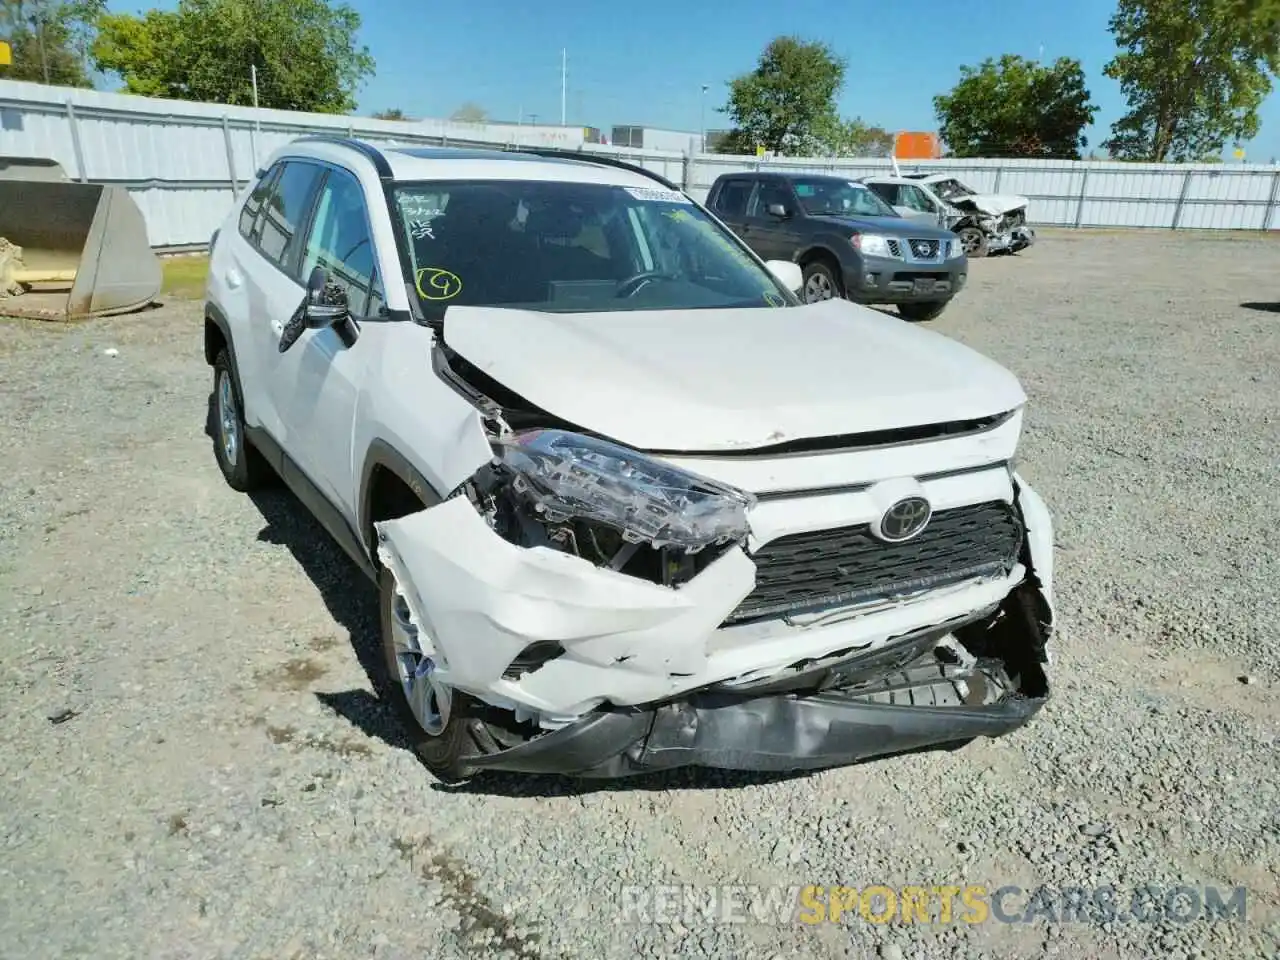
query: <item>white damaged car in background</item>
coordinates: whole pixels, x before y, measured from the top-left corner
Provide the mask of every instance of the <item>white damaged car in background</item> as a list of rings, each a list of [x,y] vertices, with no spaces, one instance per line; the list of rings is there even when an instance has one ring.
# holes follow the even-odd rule
[[[214,371],[217,464],[239,491],[281,476],[380,588],[386,694],[402,712],[419,756],[438,777],[455,781],[490,769],[606,778],[689,765],[760,771],[805,770],[1005,734],[1025,724],[1045,704],[1053,607],[1053,535],[1047,506],[1014,470],[1026,396],[1011,373],[955,341],[841,299],[801,305],[795,264],[760,260],[715,218],[668,181],[614,160],[552,151],[379,150],[357,142],[307,138],[279,150],[214,238],[206,309],[205,354]]]
[[[978,258],[1001,252],[1016,253],[1032,245],[1036,239],[1035,230],[1027,224],[1028,198],[1014,195],[979,194],[951,174],[896,174],[890,175],[869,175],[859,179],[903,216],[948,229],[958,236],[967,257]]]
[[[1036,238],[1034,230],[1027,222],[1028,198],[1020,195],[988,194],[979,193],[957,178],[949,174],[936,173],[932,174],[910,174],[906,176],[930,189],[938,198],[974,218],[986,237],[985,254],[1004,251],[1015,253],[1032,245]]]

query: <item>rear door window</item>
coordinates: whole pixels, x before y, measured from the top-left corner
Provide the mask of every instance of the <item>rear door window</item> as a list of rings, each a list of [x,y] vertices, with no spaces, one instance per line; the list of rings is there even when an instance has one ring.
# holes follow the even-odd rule
[[[751,180],[745,179],[728,180],[723,184],[716,198],[714,209],[718,214],[729,217],[740,218],[746,215],[748,201],[750,197],[753,184]]]
[[[264,204],[274,187],[282,164],[276,164],[267,171],[255,186],[246,201],[241,211],[238,227],[242,236],[256,243],[260,230],[260,215]]]
[[[270,198],[266,203],[257,245],[264,255],[288,274],[296,277],[300,274],[297,268],[300,249],[300,229],[309,213],[323,170],[316,164],[292,160],[284,163]]]
[[[894,184],[880,183],[871,183],[866,185],[883,200],[892,206],[899,204],[896,186]]]

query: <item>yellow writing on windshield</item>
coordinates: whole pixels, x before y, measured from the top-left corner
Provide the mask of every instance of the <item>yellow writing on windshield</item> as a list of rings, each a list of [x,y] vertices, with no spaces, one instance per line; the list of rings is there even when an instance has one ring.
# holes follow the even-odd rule
[[[440,267],[424,267],[417,270],[415,276],[415,285],[417,292],[422,299],[430,301],[440,301],[452,299],[460,293],[463,287],[462,280],[452,272]]]

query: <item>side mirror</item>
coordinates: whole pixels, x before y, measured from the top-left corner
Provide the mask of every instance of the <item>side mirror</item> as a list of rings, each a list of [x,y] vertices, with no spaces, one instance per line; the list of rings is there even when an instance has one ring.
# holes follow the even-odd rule
[[[802,289],[804,284],[802,268],[794,262],[781,260],[768,260],[765,264],[773,276],[789,290],[798,294]]]
[[[318,265],[312,272],[308,280],[306,297],[303,307],[306,326],[311,329],[322,329],[334,326],[350,318],[348,301],[346,291],[338,285],[331,282],[328,272]]]
[[[769,215],[781,219],[785,219],[789,217],[789,213],[787,209],[783,204],[774,203],[768,205],[766,209]]]
[[[284,328],[278,347],[280,353],[284,353],[294,345],[306,329],[320,330],[333,327],[348,348],[355,343],[357,334],[355,325],[351,319],[346,291],[332,281],[327,271],[317,265],[310,275],[303,300]]]

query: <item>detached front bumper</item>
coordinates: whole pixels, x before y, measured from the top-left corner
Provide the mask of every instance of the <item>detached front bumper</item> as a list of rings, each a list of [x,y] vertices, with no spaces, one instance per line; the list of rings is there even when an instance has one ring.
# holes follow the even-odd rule
[[[473,762],[477,769],[612,779],[686,766],[765,772],[814,770],[847,765],[867,759],[923,749],[959,746],[977,737],[1000,737],[1026,724],[1047,703],[1048,689],[1040,673],[1035,681],[1038,697],[1015,693],[993,703],[933,705],[924,706],[901,702],[877,702],[876,698],[909,701],[914,695],[936,701],[938,687],[954,689],[958,677],[940,678],[931,663],[899,675],[870,672],[870,683],[804,695],[781,693],[757,698],[709,691],[647,710],[602,710],[559,730]],[[966,679],[992,680],[977,668]]]
[[[1036,241],[1036,235],[1034,229],[1026,225],[1015,227],[1009,231],[989,238],[988,243],[988,253],[1008,252],[1015,253],[1032,246]]]
[[[666,588],[550,549],[517,547],[496,535],[464,497],[378,526],[383,561],[396,578],[418,623],[443,655],[435,670],[440,679],[524,723],[537,727],[522,743],[481,752],[466,761],[474,768],[612,778],[687,765],[762,771],[818,769],[900,752],[1004,735],[1029,721],[1050,696],[1044,669],[1053,617],[1051,520],[1035,491],[1005,474],[1026,527],[1018,563],[1008,577],[961,583],[902,600],[787,625],[774,620],[723,629],[724,618],[754,589],[756,568],[744,550],[733,548],[677,590]],[[534,665],[515,669],[532,649],[557,651]]]

